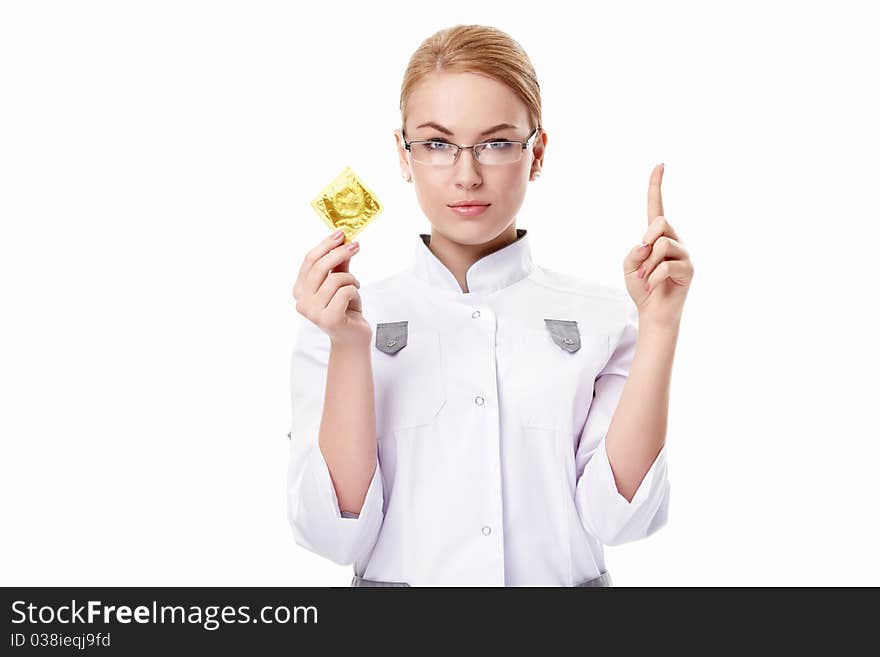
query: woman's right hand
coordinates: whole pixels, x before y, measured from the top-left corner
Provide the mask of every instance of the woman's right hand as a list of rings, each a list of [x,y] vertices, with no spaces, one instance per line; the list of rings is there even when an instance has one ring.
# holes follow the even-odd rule
[[[336,238],[331,234],[306,253],[293,289],[293,295],[296,301],[296,310],[323,330],[331,338],[331,343],[340,345],[369,344],[372,334],[371,326],[364,317],[359,291],[360,283],[349,271],[349,259],[359,251],[359,243],[344,244],[344,235]],[[349,246],[354,246],[354,250],[349,250]]]

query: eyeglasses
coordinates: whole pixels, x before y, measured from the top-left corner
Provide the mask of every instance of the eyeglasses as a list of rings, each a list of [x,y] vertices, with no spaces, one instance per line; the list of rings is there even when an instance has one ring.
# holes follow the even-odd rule
[[[434,139],[408,142],[404,139],[405,147],[410,153],[413,161],[434,166],[450,166],[455,164],[462,150],[471,149],[478,163],[491,166],[515,163],[521,159],[524,152],[531,145],[541,128],[537,127],[525,142],[496,139],[468,146],[464,146]]]

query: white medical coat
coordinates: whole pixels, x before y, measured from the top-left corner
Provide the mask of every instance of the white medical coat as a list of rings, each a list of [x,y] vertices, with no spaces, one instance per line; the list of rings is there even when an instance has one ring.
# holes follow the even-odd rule
[[[376,408],[378,464],[359,515],[341,513],[328,468],[318,444],[330,345],[329,336],[302,317],[291,364],[292,423],[288,475],[288,514],[296,543],[337,563],[352,564],[358,577],[421,586],[570,586],[606,572],[603,545],[617,545],[647,537],[667,523],[670,488],[664,444],[630,503],[617,491],[605,446],[606,434],[633,360],[638,329],[637,309],[626,292],[539,267],[532,260],[527,230],[519,228],[517,241],[476,261],[466,272],[468,292],[464,294],[454,276],[428,248],[429,234],[418,235],[411,266],[395,275],[360,287],[364,314],[375,330],[371,350]]]

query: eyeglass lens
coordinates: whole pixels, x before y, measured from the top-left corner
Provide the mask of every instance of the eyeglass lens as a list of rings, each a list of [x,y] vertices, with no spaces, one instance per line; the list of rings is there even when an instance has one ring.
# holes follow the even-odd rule
[[[515,142],[497,141],[477,145],[474,149],[476,157],[479,163],[489,165],[497,165],[513,163],[521,159],[523,149],[521,143]],[[436,165],[452,165],[455,160],[456,145],[440,142],[423,142],[411,144],[411,152],[414,160],[421,163]]]

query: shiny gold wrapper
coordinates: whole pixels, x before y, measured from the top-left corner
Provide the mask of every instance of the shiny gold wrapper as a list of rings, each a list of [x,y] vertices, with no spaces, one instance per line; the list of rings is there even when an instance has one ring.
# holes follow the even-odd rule
[[[345,237],[344,242],[349,244],[384,208],[375,195],[362,181],[350,167],[346,166],[344,170],[311,202],[312,207],[333,232],[340,229],[344,231]]]

